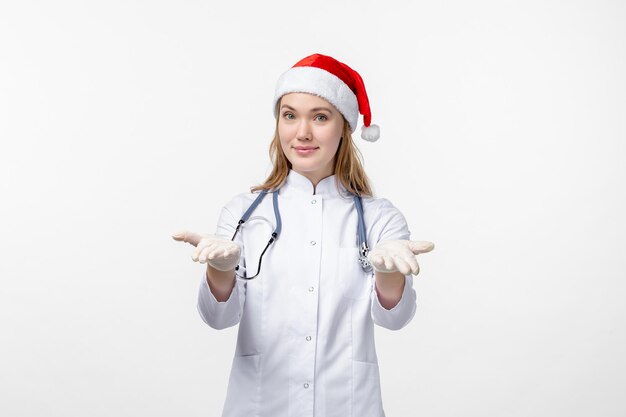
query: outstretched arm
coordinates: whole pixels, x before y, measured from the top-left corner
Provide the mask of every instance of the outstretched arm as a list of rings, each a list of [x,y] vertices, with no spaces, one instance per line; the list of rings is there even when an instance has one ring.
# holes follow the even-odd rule
[[[208,264],[200,286],[198,297],[198,312],[205,323],[216,329],[223,329],[237,324],[241,318],[245,292],[245,288],[237,283],[234,269],[240,259],[241,251],[239,245],[216,235],[200,235],[189,232],[180,232],[172,236],[175,240],[185,242],[194,245],[195,249],[191,256],[194,261]]]
[[[396,306],[401,299],[405,283],[405,276],[409,274],[417,275],[419,272],[419,266],[414,256],[423,253],[430,252],[434,247],[433,242],[421,241],[399,240],[386,240],[378,243],[368,256],[368,258],[375,271],[375,284],[378,297],[382,306],[388,310]]]
[[[179,232],[172,236],[174,240],[181,241],[191,244],[196,248],[192,256],[192,260],[202,263],[207,263],[207,282],[211,291],[217,300],[221,302],[225,301],[229,298],[235,283],[235,268],[240,257],[240,248],[236,243],[213,235],[201,235],[191,232]]]

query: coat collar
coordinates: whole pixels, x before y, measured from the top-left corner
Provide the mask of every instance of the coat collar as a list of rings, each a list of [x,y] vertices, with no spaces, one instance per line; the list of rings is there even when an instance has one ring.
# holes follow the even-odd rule
[[[283,186],[280,189],[280,194],[287,195],[318,195],[324,197],[348,197],[350,194],[337,178],[335,174],[322,179],[315,188],[312,182],[303,175],[298,173],[291,168]]]

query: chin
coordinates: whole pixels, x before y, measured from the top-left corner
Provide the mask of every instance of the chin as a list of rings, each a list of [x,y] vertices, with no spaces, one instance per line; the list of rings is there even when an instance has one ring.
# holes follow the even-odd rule
[[[318,167],[306,165],[296,164],[292,164],[292,169],[297,171],[306,172],[314,172],[318,170],[320,168]]]

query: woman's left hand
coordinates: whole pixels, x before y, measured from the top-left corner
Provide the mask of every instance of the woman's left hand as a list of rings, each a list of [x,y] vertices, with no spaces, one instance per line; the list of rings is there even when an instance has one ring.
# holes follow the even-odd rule
[[[415,255],[432,251],[434,248],[434,243],[426,241],[394,240],[380,241],[368,255],[368,259],[375,271],[387,273],[395,272],[399,272],[405,275],[411,274],[416,275],[419,273],[419,266],[416,260]]]

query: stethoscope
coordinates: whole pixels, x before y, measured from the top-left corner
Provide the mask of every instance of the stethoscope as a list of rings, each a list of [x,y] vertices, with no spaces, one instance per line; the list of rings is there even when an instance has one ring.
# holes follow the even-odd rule
[[[366,231],[364,220],[362,201],[361,196],[353,195],[354,202],[358,217],[358,250],[359,252],[358,261],[362,269],[367,273],[372,272],[372,267],[367,258],[369,252],[369,248],[367,244]],[[278,190],[272,191],[273,197],[273,209],[276,222],[276,226],[269,240],[260,256],[258,264],[258,269],[255,275],[251,277],[242,276],[236,273],[240,269],[239,265],[235,268],[236,274],[240,278],[248,280],[252,279],[259,275],[261,267],[261,263],[263,256],[271,244],[279,237],[282,227],[282,223],[278,205]],[[268,192],[267,190],[263,190],[244,213],[239,221],[235,231],[231,239],[233,241],[242,226],[250,217],[253,212],[261,202]]]

